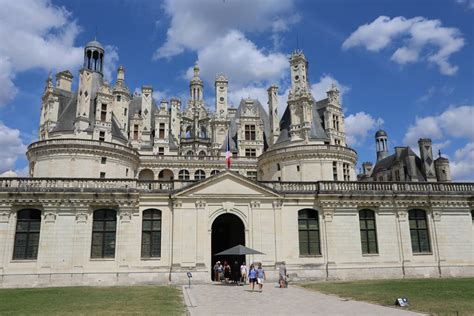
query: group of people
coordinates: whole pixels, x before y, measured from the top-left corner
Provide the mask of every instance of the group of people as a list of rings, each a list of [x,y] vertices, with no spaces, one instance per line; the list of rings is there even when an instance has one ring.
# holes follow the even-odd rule
[[[234,261],[232,268],[228,261],[223,261],[223,265],[219,260],[215,264],[213,269],[214,273],[214,281],[221,282],[238,284],[245,285],[248,280],[251,290],[255,291],[255,283],[261,292],[263,288],[263,284],[266,279],[265,271],[262,266],[262,263],[251,264],[249,269],[244,261],[239,267],[238,261]],[[285,263],[283,262],[279,268],[279,287],[283,288],[287,287],[287,275]]]

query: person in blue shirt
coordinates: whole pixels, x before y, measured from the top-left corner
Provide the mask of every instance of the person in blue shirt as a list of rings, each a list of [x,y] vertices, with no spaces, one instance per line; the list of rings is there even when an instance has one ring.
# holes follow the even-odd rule
[[[250,268],[249,269],[248,275],[249,283],[251,290],[254,291],[254,287],[257,280],[257,271],[255,268],[254,264],[251,264]]]
[[[258,264],[257,273],[257,284],[258,282],[260,292],[262,291],[264,280],[266,279],[265,274],[265,272],[263,268],[262,267],[262,263],[260,263]]]

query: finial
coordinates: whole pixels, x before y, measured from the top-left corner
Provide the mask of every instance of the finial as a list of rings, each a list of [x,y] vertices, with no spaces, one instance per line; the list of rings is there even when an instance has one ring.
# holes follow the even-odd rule
[[[198,77],[199,75],[199,68],[197,64],[196,64],[193,69],[194,71],[194,77]]]
[[[440,157],[442,157],[440,148],[438,151],[439,158]]]

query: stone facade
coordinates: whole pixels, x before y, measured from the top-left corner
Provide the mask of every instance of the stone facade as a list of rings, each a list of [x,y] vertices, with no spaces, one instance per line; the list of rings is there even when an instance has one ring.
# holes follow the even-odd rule
[[[189,98],[183,110],[177,97],[155,104],[152,87],[144,85],[140,93],[129,94],[123,66],[118,69],[116,83],[112,86],[102,80],[103,47],[96,40],[85,46],[84,67],[80,70],[78,92],[71,91],[72,73],[65,71],[57,74],[56,87],[48,77],[43,97],[38,141],[28,146],[31,178],[0,178],[0,287],[182,283],[187,281],[186,272],[192,272],[194,282],[210,282],[216,253],[240,243],[265,254],[221,259],[263,263],[270,280],[277,280],[277,266],[284,261],[293,280],[306,280],[465,276],[474,276],[474,183],[450,183],[449,161],[441,157],[434,161],[428,139],[420,140],[421,159],[406,148],[388,156],[386,132],[377,134],[377,155],[379,160],[373,169],[366,162],[359,182],[355,170],[358,154],[346,145],[342,107],[336,86],[329,90],[327,99],[315,101],[309,89],[308,62],[301,50],[290,55],[291,86],[287,107],[280,120],[278,113],[278,86],[268,88],[268,113],[258,99],[243,99],[237,108],[228,107],[228,79],[222,74],[217,75],[215,83],[216,99],[215,114],[207,109],[197,65],[189,85]],[[230,170],[224,157],[228,149],[232,154]]]

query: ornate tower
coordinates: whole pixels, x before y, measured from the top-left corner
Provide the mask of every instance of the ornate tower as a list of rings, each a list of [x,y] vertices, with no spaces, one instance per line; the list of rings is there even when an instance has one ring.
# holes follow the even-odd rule
[[[387,133],[383,130],[378,130],[375,135],[376,149],[377,157],[377,161],[381,160],[389,155],[388,148],[388,137]]]
[[[194,70],[194,75],[190,82],[190,100],[191,106],[196,107],[198,107],[202,105],[203,99],[203,83],[201,79],[199,77],[199,67],[196,65],[193,70]]]
[[[436,173],[435,169],[433,156],[432,151],[432,143],[431,139],[427,138],[423,138],[418,141],[421,160],[422,162],[422,170],[425,174],[427,182],[436,182]]]
[[[291,122],[289,134],[292,141],[304,140],[308,141],[312,123],[312,111],[313,99],[309,88],[308,79],[308,63],[302,51],[296,51],[290,56],[291,80],[291,87],[288,99],[288,105],[290,109],[291,118]]]
[[[181,103],[180,99],[176,98],[171,98],[170,101],[170,126],[171,132],[175,141],[179,143],[180,138],[181,118]]]
[[[277,140],[280,134],[279,122],[280,122],[278,115],[278,86],[272,85],[267,89],[268,95],[268,106],[270,122],[270,146],[272,146]]]
[[[102,83],[102,72],[104,56],[104,50],[102,45],[98,41],[94,40],[86,44],[84,51],[84,62],[83,67],[80,71],[78,92],[77,101],[77,107],[75,123],[75,128],[77,134],[85,130],[90,126],[89,117],[91,106],[95,98],[98,89]]]
[[[327,91],[328,103],[325,109],[324,118],[327,135],[330,137],[330,141],[332,145],[346,146],[346,142],[344,126],[344,116],[341,105],[340,98],[340,94],[338,88],[333,84],[330,90]]]
[[[153,87],[145,85],[141,89],[142,92],[141,97],[141,115],[142,119],[141,138],[142,142],[149,143],[151,142],[152,130],[152,103],[153,105],[152,99]]]
[[[228,81],[226,77],[222,74],[216,76],[215,83],[215,88],[216,116],[221,118],[225,118],[227,115],[228,101],[227,103],[228,97]]]
[[[125,71],[122,65],[118,67],[117,74],[117,79],[116,83],[113,88],[113,104],[112,109],[115,116],[124,136],[128,135],[129,126],[127,126],[128,122],[129,114],[130,92],[124,81],[125,77]]]

